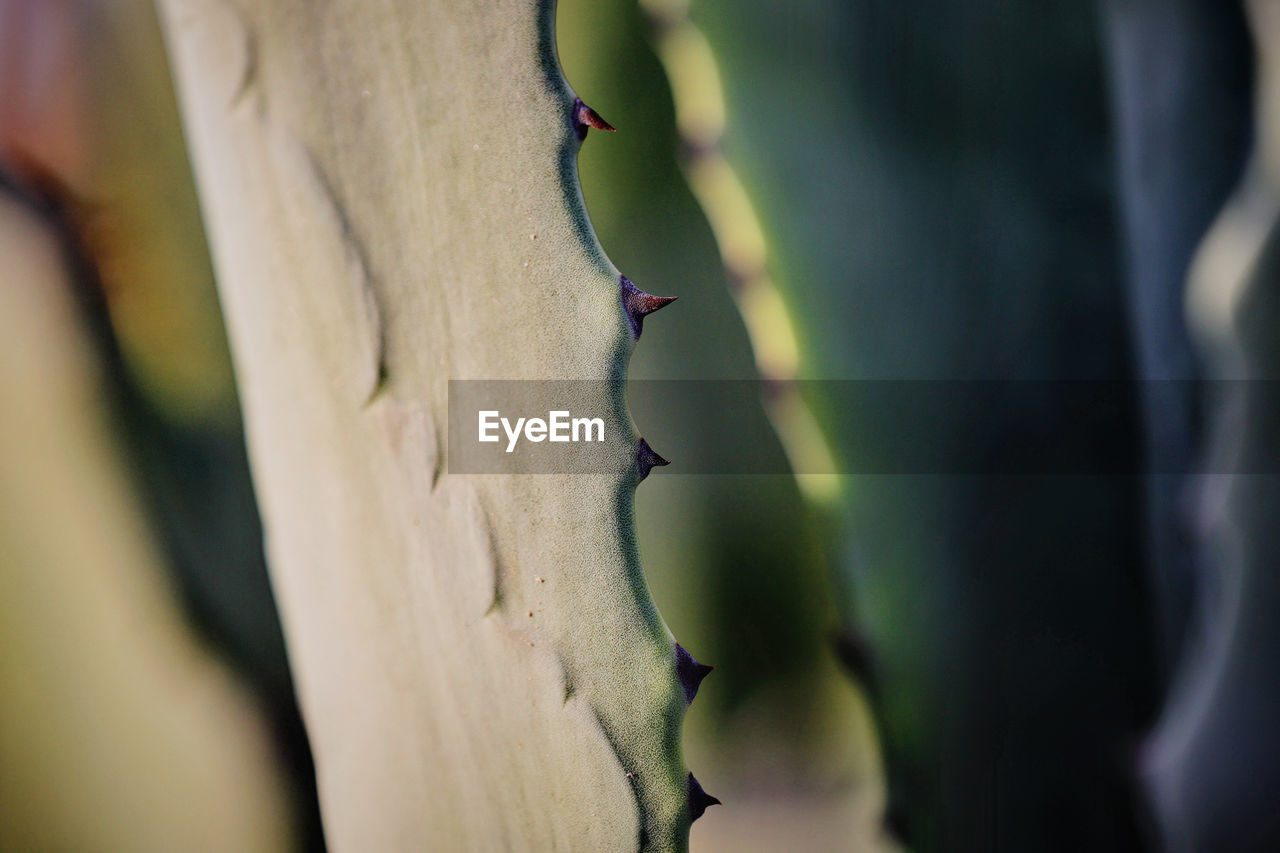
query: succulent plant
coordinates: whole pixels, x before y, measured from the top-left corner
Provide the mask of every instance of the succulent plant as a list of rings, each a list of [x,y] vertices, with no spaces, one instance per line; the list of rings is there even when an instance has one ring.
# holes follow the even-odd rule
[[[609,127],[569,89],[555,63],[552,3],[332,5],[319,15],[306,3],[270,2],[247,7],[177,0],[162,4],[240,386],[270,562],[314,752],[328,843],[336,849],[394,849],[424,838],[448,849],[685,850],[690,819],[712,801],[690,782],[680,751],[680,725],[693,684],[681,682],[675,645],[646,590],[633,528],[633,489],[662,460],[631,427],[621,383],[644,316],[666,302],[638,291],[614,268],[595,241],[577,185],[575,157],[590,128]],[[593,401],[628,439],[613,448],[610,474],[482,477],[448,473],[445,432],[448,379],[595,380]]]
[[[164,850],[197,834],[245,850],[321,845],[317,815],[290,815],[287,791],[313,779],[293,686],[316,754],[327,844],[337,850],[687,850],[691,823],[720,801],[701,785],[793,793],[815,825],[834,816],[851,849],[983,850],[1141,850],[1135,777],[1141,771],[1169,846],[1241,847],[1270,831],[1269,662],[1275,659],[1268,576],[1276,489],[1266,476],[1211,481],[1192,532],[1182,506],[1205,425],[1232,474],[1267,467],[1274,424],[1264,382],[1231,387],[1202,424],[1198,384],[1147,382],[1096,420],[1076,420],[1056,382],[1229,376],[1268,380],[1273,371],[1275,245],[1273,15],[1203,0],[1038,6],[975,2],[632,0],[554,1],[160,0],[230,338],[241,407],[225,364],[208,262],[150,6],[144,2],[46,4],[0,3],[0,89],[36,97],[0,98],[0,239],[16,262],[0,270],[0,394],[18,414],[0,422],[0,583],[4,583],[0,681],[22,686],[0,729],[5,774],[33,784],[30,815],[0,804],[0,847],[47,836],[63,846]],[[581,402],[607,415],[602,471],[537,475],[467,473],[451,441],[452,382],[498,379],[545,387],[576,379]],[[723,403],[714,393],[652,403],[631,379],[750,379],[762,390],[722,433],[704,434]],[[121,752],[118,791],[39,746],[97,726]],[[773,475],[676,478],[691,437]],[[47,577],[73,579],[135,617],[115,625]],[[148,596],[168,563],[199,631],[182,624],[180,603]],[[77,613],[60,646],[27,613]],[[1176,689],[1144,750],[1131,750],[1172,680]],[[142,797],[162,812],[142,828],[121,823]],[[928,467],[897,468],[904,445],[928,447]],[[715,819],[701,825],[709,845],[737,849]],[[1245,181],[1203,245],[1196,247],[1244,169]],[[200,641],[207,638],[247,677],[239,684]],[[262,746],[268,726],[292,754],[277,762]],[[983,396],[986,379],[1010,384],[1015,398]],[[566,82],[557,57],[557,31],[575,69]],[[65,540],[58,525],[67,511],[86,520]],[[200,708],[174,682],[201,684]],[[1059,472],[1030,447],[1071,461]]]
[[[669,475],[652,477],[637,494],[637,525],[647,575],[666,618],[689,649],[716,662],[715,678],[685,723],[685,747],[699,779],[726,800],[727,808],[694,831],[694,849],[737,849],[748,839],[762,850],[784,842],[786,821],[798,807],[815,836],[864,826],[874,832],[882,796],[872,735],[855,722],[866,706],[842,671],[831,646],[838,621],[828,566],[817,544],[821,519],[805,505],[761,400],[750,341],[729,289],[711,228],[679,169],[675,115],[664,73],[650,46],[646,22],[632,1],[562,0],[558,7],[558,52],[577,91],[620,129],[618,133],[581,150],[582,188],[593,224],[610,256],[633,278],[659,292],[679,292],[681,303],[649,328],[631,363],[630,404],[653,444],[674,460]],[[875,850],[878,839],[850,838],[851,847]],[[737,792],[752,796],[749,817]],[[721,409],[731,396],[732,423]]]

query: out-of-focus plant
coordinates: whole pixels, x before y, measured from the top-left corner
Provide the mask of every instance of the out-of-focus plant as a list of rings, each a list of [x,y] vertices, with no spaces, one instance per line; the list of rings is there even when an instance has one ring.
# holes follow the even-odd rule
[[[0,773],[6,793],[0,799],[0,848],[7,850],[167,851],[176,849],[282,851],[294,845],[293,815],[269,730],[244,685],[195,636],[168,587],[166,556],[147,512],[117,420],[118,402],[84,298],[97,283],[55,201],[35,189],[7,180],[0,188],[0,410],[0,606]]]
[[[1280,711],[1280,693],[1272,676],[1280,650],[1276,576],[1280,498],[1274,464],[1277,436],[1275,381],[1280,368],[1278,293],[1280,201],[1276,58],[1280,47],[1280,21],[1271,2],[1213,3],[1188,1],[1176,3],[1109,3],[1125,191],[1139,332],[1149,373],[1182,380],[1150,406],[1149,431],[1155,452],[1191,456],[1194,477],[1162,477],[1153,506],[1171,508],[1153,524],[1157,577],[1167,613],[1165,639],[1175,679],[1160,721],[1143,749],[1141,766],[1165,847],[1169,851],[1270,850],[1280,844],[1280,823],[1271,793],[1280,785],[1280,745],[1272,722]]]
[[[55,375],[51,357],[46,389],[51,396],[83,388],[80,432],[49,431],[39,443],[7,450],[5,498],[46,519],[25,532],[52,541],[6,552],[4,574],[14,583],[8,647],[30,680],[8,671],[3,692],[14,697],[5,732],[25,746],[27,764],[6,767],[6,829],[27,833],[25,844],[64,844],[77,849],[171,849],[199,837],[204,844],[259,849],[316,842],[310,761],[261,554],[261,542],[208,259],[158,24],[150,2],[47,3],[6,0],[0,6],[0,160],[10,206],[28,211],[41,228],[21,228],[5,254],[12,287],[48,293],[48,310],[60,311],[58,331],[37,346],[74,354],[77,377]],[[101,464],[112,472],[109,487],[93,488],[90,470],[77,490],[70,448],[96,431]],[[37,373],[7,391],[5,410],[53,419],[49,400],[35,401]],[[62,267],[50,285],[31,278],[23,257],[46,257],[51,243]],[[7,314],[21,334],[6,343],[24,347],[37,303],[26,301]],[[153,796],[155,820],[131,820]],[[58,579],[42,599],[29,580]],[[208,774],[204,793],[186,779],[191,772]],[[191,706],[206,689],[208,712]],[[70,402],[55,411],[75,418]]]
[[[1019,9],[993,3],[916,4],[803,2],[765,9],[705,0],[651,3],[656,45],[671,78],[691,183],[712,220],[765,377],[854,380],[1003,380],[1125,379],[1129,376],[1098,30],[1092,9],[1065,4]],[[847,478],[808,479],[810,496],[843,527],[828,545],[841,583],[855,659],[874,662],[897,827],[920,850],[1132,849],[1139,841],[1125,754],[1154,703],[1140,562],[1139,496],[1128,478],[958,475],[945,469],[947,445],[981,447],[994,472],[1030,434],[1048,442],[1077,442],[1101,459],[1134,452],[1113,422],[1098,436],[1054,432],[1054,415],[1012,409],[962,417],[941,395],[916,401],[932,410],[943,470],[909,477],[857,476],[899,423],[858,421],[856,385],[848,394],[807,400]],[[793,408],[774,416],[801,472],[819,471],[820,447]]]

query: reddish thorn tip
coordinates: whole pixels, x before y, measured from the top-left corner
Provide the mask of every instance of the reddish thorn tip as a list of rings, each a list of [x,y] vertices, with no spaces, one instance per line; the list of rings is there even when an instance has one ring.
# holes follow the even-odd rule
[[[685,695],[687,705],[692,703],[697,694],[701,682],[715,667],[700,663],[693,658],[691,654],[678,643],[675,643],[675,653],[677,674]]]
[[[719,799],[706,793],[690,771],[687,778],[687,789],[691,822],[700,818],[709,806],[722,804]]]
[[[621,298],[623,307],[631,326],[634,338],[638,340],[642,333],[644,316],[654,312],[674,302],[678,297],[666,297],[656,296],[645,292],[636,287],[626,276],[620,276]]]
[[[653,451],[645,439],[641,438],[638,443],[637,452],[637,459],[638,481],[643,481],[648,475],[653,467],[669,465],[669,461],[663,458]]]
[[[606,121],[593,109],[582,102],[580,98],[575,98],[573,110],[573,122],[576,134],[579,140],[585,139],[589,127],[604,131],[615,132],[615,128]]]

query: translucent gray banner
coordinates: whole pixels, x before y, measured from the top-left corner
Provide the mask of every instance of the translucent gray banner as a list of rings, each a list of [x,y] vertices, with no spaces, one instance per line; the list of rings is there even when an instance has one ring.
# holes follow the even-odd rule
[[[630,380],[623,385],[606,381],[452,380],[450,386],[448,470],[452,473],[501,474],[611,473],[633,464],[635,449],[622,400],[626,400],[638,434],[672,464],[662,474],[872,474],[1109,475],[1207,473],[1280,473],[1280,430],[1268,430],[1267,423],[1280,424],[1280,381],[921,381],[913,380],[853,381],[817,380],[775,384],[752,380]],[[1213,466],[1177,453],[1148,452],[1142,444],[1140,414],[1143,400],[1206,399],[1233,397],[1252,414],[1244,420],[1257,435],[1246,442],[1244,455]],[[823,445],[822,452],[798,453],[784,446],[762,413],[767,411],[784,420],[801,411],[813,428],[807,435]],[[785,426],[782,435],[794,442],[795,430]]]

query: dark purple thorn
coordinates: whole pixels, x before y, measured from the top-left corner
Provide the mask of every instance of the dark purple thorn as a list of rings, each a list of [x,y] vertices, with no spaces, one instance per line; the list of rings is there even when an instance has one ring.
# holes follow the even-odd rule
[[[644,316],[658,310],[675,301],[678,297],[662,297],[649,294],[639,289],[625,276],[620,276],[622,306],[628,317],[634,338],[638,340],[641,335]]]
[[[576,136],[580,141],[585,139],[589,128],[594,128],[609,132],[616,132],[615,128],[606,121],[593,109],[583,103],[580,98],[575,98],[573,109],[573,123]]]
[[[722,804],[720,800],[706,793],[691,772],[688,774],[687,789],[691,822],[700,818],[709,806]]]
[[[645,439],[641,438],[638,443],[637,456],[638,482],[644,480],[649,474],[652,468],[656,466],[664,466],[670,464],[668,460],[663,458],[653,451]]]
[[[675,647],[675,654],[677,674],[685,695],[687,705],[691,704],[697,693],[701,682],[714,668],[710,665],[702,664],[696,661],[689,652],[676,642]]]

